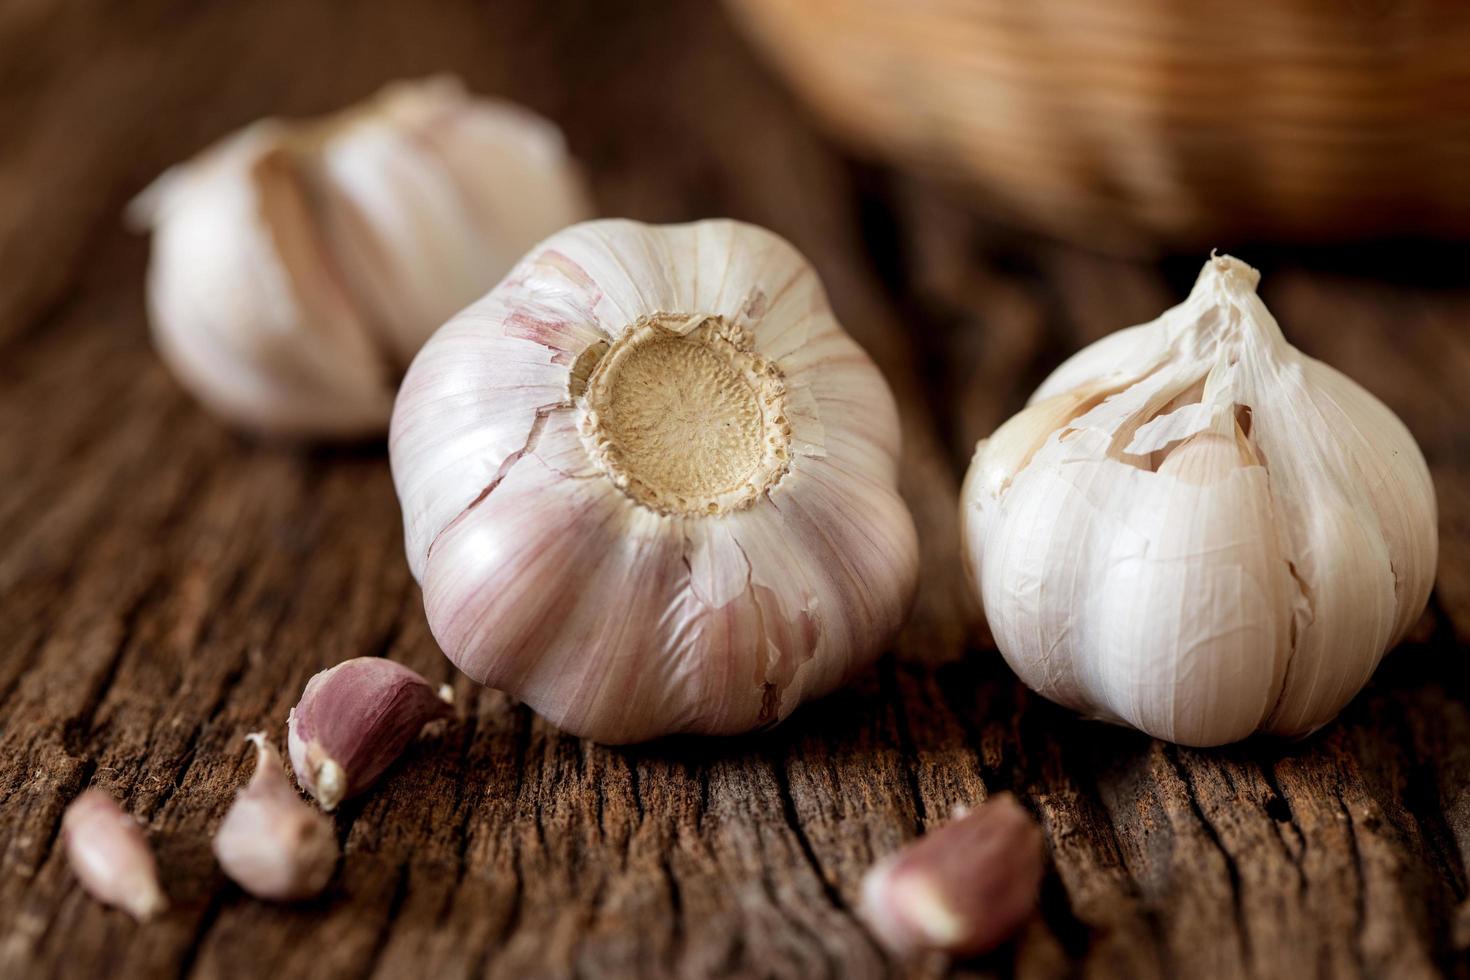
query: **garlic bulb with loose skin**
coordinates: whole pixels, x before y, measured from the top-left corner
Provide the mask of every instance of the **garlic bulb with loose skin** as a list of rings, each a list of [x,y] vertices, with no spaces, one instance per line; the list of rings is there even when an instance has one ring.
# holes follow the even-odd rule
[[[536,240],[590,213],[583,184],[554,125],[524,109],[501,101],[472,97],[451,77],[393,84],[363,104],[314,121],[261,120],[166,173],[136,201],[130,217],[154,232],[148,291],[153,332],[161,354],[183,384],[211,410],[251,430],[292,436],[359,437],[385,430],[399,376],[424,340],[461,307],[485,293]]]
[[[390,438],[391,462],[404,515],[409,562],[424,591],[428,620],[443,649],[464,672],[486,685],[507,690],[568,731],[617,744],[678,732],[734,733],[776,723],[805,699],[829,691],[881,652],[902,623],[917,580],[917,548],[913,521],[895,489],[900,444],[896,407],[879,371],[836,322],[812,268],[787,242],[759,228],[724,219],[667,227],[611,219],[568,228],[535,247],[493,292],[454,318],[419,352],[399,393]]]
[[[1336,370],[1293,349],[1256,293],[1257,271],[1222,255],[1207,262],[1189,299],[1155,321],[1107,336],[1064,363],[1033,395],[1030,405],[978,445],[963,493],[962,516],[969,561],[999,650],[1025,683],[1060,704],[1179,743],[1214,746],[1258,732],[1305,734],[1330,721],[1365,684],[1383,655],[1409,631],[1428,601],[1437,559],[1436,507],[1430,476],[1419,448],[1398,418],[1372,395]]]

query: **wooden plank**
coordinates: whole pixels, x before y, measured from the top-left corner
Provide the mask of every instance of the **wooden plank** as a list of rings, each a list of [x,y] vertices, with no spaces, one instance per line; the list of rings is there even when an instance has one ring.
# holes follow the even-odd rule
[[[1152,316],[1179,294],[1179,276],[982,228],[933,191],[845,164],[767,77],[716,9],[667,0],[613,17],[589,0],[542,11],[539,4],[310,4],[200,5],[154,0],[86,17],[44,1],[0,13],[0,122],[18,137],[0,151],[0,249],[10,286],[0,299],[0,650],[0,974],[22,976],[618,975],[933,976],[953,969],[939,957],[898,965],[879,951],[853,914],[863,869],[961,804],[1010,788],[1040,817],[1052,854],[1041,915],[1008,950],[955,972],[1034,976],[1469,975],[1470,719],[1461,647],[1470,610],[1465,464],[1463,294],[1412,282],[1370,287],[1285,267],[1266,295],[1306,348],[1354,374],[1401,413],[1425,444],[1442,496],[1446,558],[1436,611],[1340,721],[1306,743],[1255,742],[1214,752],[1186,751],[1080,721],[1020,688],[986,642],[958,570],[955,490],[971,449],[1066,352],[1108,330]],[[907,446],[903,487],[925,541],[920,602],[894,653],[844,691],[760,737],[608,749],[564,737],[504,696],[455,680],[462,716],[424,739],[375,791],[337,816],[346,859],[329,893],[303,906],[268,906],[243,897],[213,866],[207,838],[251,766],[241,736],[263,726],[280,735],[286,711],[311,672],[354,654],[389,654],[439,680],[454,677],[429,635],[402,554],[396,505],[380,446],[305,451],[244,441],[202,416],[166,375],[148,348],[140,294],[146,246],[118,229],[117,209],[150,175],[213,137],[266,112],[317,112],[361,96],[386,79],[443,67],[558,117],[593,176],[603,211],[663,221],[726,213],[776,228],[815,261],[843,321],[880,362],[900,398]],[[150,825],[175,908],[144,929],[82,896],[54,845],[62,807],[89,783],[111,789]],[[1410,343],[1390,326],[1416,316]]]

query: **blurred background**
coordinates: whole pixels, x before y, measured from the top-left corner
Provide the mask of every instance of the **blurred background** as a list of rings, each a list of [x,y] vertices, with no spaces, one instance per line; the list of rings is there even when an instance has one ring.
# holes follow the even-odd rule
[[[989,212],[1082,242],[1148,251],[1171,246],[1229,245],[1241,237],[1318,242],[1410,233],[1462,236],[1470,219],[1467,16],[1456,4],[1386,0],[1297,0],[1273,5],[1193,0],[1171,4],[1134,0],[1103,4],[1058,0],[1022,5],[995,2],[894,4],[880,0],[738,0],[744,22],[794,85],[835,130],[889,158],[968,181],[971,198]]]
[[[1451,0],[1297,0],[1276,4],[1051,1],[1019,5],[999,1],[893,3],[889,0],[732,0],[727,4],[654,2],[614,13],[588,3],[397,4],[257,3],[239,9],[145,1],[121,11],[17,0],[0,11],[0,106],[9,136],[0,152],[0,259],[7,270],[3,321],[12,324],[53,295],[123,201],[164,168],[261,115],[310,115],[346,106],[392,79],[452,70],[478,91],[506,95],[560,122],[612,212],[666,221],[739,208],[727,185],[756,185],[769,176],[796,188],[804,179],[788,147],[809,137],[771,132],[798,124],[772,79],[772,69],[801,98],[800,118],[866,160],[943,180],[948,204],[1011,228],[1046,232],[1090,248],[1148,255],[1259,243],[1319,244],[1430,237],[1458,241],[1470,232],[1470,14]]]
[[[0,148],[0,336],[35,329],[97,262],[135,262],[146,244],[119,233],[121,208],[156,175],[256,118],[320,115],[363,99],[391,80],[452,72],[473,91],[512,98],[557,122],[592,182],[598,212],[663,222],[727,214],[769,225],[815,256],[843,306],[843,276],[871,280],[906,317],[932,322],[993,320],[997,270],[1032,293],[1055,255],[1119,256],[1147,278],[1162,269],[1175,300],[1210,247],[1236,251],[1269,273],[1276,265],[1436,286],[1460,281],[1470,243],[1470,13],[1451,0],[1307,0],[1246,6],[1209,0],[1093,4],[1075,0],[892,3],[888,0],[729,0],[724,4],[657,0],[613,13],[594,3],[257,3],[244,7],[145,0],[121,10],[17,0],[0,11],[0,114],[8,137]],[[1154,298],[1123,308],[1110,328],[1153,317],[1165,305]],[[1029,381],[1049,369],[1027,361]],[[927,333],[909,320],[910,341]]]

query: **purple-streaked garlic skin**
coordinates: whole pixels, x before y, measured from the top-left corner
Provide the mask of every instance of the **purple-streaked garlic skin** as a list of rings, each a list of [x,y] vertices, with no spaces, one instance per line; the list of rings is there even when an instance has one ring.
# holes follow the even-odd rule
[[[358,657],[312,676],[288,719],[288,752],[299,783],[328,811],[370,786],[396,759],[428,722],[451,716],[453,710],[447,698],[418,673],[398,663],[380,657]]]
[[[67,808],[62,821],[62,836],[69,863],[81,884],[92,897],[103,903],[120,908],[141,923],[167,908],[167,902],[159,883],[155,860],[141,828],[135,818],[122,811],[111,795],[99,789],[89,789],[76,798]]]
[[[257,747],[256,767],[249,784],[239,792],[214,837],[213,850],[224,872],[243,889],[258,898],[280,901],[300,900],[318,895],[332,877],[339,854],[333,824],[326,816],[304,802],[290,783],[279,754],[261,732],[246,737]]]
[[[861,915],[879,940],[893,952],[904,954],[933,949],[957,955],[977,955],[994,949],[1016,932],[1032,914],[1037,903],[1043,870],[1043,839],[1038,825],[1008,792],[992,798],[915,841],[872,867],[863,880]]]
[[[918,578],[919,550],[914,523],[898,490],[902,436],[897,406],[879,369],[839,324],[814,268],[791,244],[762,228],[726,219],[660,226],[610,219],[571,225],[534,247],[497,287],[447,322],[416,356],[399,389],[389,444],[410,569],[423,588],[427,622],[445,654],[472,680],[510,694],[568,733],[614,745],[678,734],[731,735],[779,724],[802,703],[835,690],[886,651],[907,616]]]

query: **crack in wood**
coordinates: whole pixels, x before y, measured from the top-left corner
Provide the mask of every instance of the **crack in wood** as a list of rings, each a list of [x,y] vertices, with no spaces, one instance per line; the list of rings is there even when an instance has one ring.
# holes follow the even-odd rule
[[[411,874],[411,865],[406,862],[399,867],[381,924],[365,961],[363,976],[369,976],[374,974],[393,935],[397,920],[398,913],[403,906],[409,894],[409,882]]]
[[[1280,785],[1273,768],[1269,763],[1261,763],[1258,768],[1263,781],[1272,795],[1267,801],[1265,811],[1271,822],[1272,828],[1295,872],[1299,895],[1305,893],[1309,885],[1301,857],[1307,837],[1296,821],[1294,810]],[[1282,829],[1283,824],[1291,829],[1295,841],[1288,841]]]
[[[1252,941],[1248,920],[1245,914],[1241,874],[1234,855],[1227,846],[1219,830],[1204,812],[1190,767],[1179,758],[1180,749],[1170,746],[1162,753],[1184,784],[1186,801],[1207,840],[1221,856],[1229,881],[1232,908],[1237,927],[1236,937],[1243,962],[1250,964]]]
[[[1357,886],[1352,897],[1353,927],[1350,945],[1361,973],[1367,975],[1367,956],[1362,944],[1363,928],[1366,918],[1366,890],[1368,878],[1357,839],[1356,823],[1349,807],[1338,788],[1335,792],[1335,800],[1346,823],[1346,839],[1349,851],[1350,862],[1356,876]]]
[[[898,667],[894,657],[886,656],[879,662],[879,670],[886,682],[884,686],[888,694],[889,707],[893,714],[900,752],[904,759],[903,770],[911,801],[914,816],[913,821],[912,836],[917,837],[931,826],[918,775],[915,766],[917,762],[913,736],[910,732],[897,677]],[[938,819],[945,819],[943,814]]]

